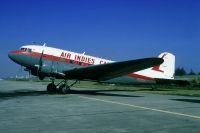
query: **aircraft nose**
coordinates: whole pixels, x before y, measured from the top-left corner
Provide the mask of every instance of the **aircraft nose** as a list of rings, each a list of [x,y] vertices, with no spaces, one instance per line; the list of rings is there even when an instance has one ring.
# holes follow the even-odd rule
[[[14,57],[14,55],[11,50],[8,54],[8,57],[12,60]]]
[[[16,49],[15,51],[11,51],[8,53],[8,57],[15,62],[18,60],[18,55]]]
[[[8,54],[8,57],[12,60],[14,60],[15,56],[13,52],[11,50]]]

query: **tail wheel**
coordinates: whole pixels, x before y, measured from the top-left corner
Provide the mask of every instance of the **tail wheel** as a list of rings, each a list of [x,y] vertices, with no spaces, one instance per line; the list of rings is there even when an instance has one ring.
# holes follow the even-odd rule
[[[50,83],[49,85],[48,83],[47,90],[49,92],[56,92],[56,85],[54,83]]]
[[[66,85],[67,84],[64,84],[60,85],[59,89],[59,93],[64,94],[66,94],[70,92],[70,86]]]

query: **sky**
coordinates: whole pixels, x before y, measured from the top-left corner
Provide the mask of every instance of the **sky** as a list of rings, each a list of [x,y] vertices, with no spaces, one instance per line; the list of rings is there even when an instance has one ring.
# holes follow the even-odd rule
[[[49,46],[68,50],[76,52],[86,52],[86,54],[113,60],[118,61],[148,57],[153,57],[157,56],[162,52],[170,52],[176,55],[176,67],[184,67],[188,72],[191,68],[196,72],[200,72],[200,64],[199,60],[200,54],[200,0],[1,0],[0,9],[0,65],[1,69],[0,73],[0,77],[8,77],[17,75],[23,73],[21,67],[10,60],[7,55],[9,51],[17,49],[23,45],[35,42],[43,44],[45,43]]]

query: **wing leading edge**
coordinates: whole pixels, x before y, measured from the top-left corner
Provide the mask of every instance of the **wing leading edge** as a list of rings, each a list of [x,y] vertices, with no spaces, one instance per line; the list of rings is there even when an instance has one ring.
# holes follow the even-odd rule
[[[159,58],[142,58],[144,59],[131,60],[119,62],[115,62],[106,64],[95,65],[91,66],[83,67],[76,68],[62,72],[66,75],[67,80],[68,79],[87,80],[91,80],[100,81],[106,80],[121,76],[134,72],[148,68],[158,65],[162,64],[163,63],[163,59]]]

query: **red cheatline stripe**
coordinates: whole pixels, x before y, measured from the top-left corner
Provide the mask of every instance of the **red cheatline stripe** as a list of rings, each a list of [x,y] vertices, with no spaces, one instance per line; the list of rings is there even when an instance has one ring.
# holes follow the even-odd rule
[[[43,54],[42,58],[48,60],[62,62],[68,64],[75,64],[85,66],[91,65],[91,64],[78,61],[76,61],[60,57],[52,55],[44,54]],[[21,50],[13,50],[15,51],[11,51],[10,53],[15,54],[28,55],[26,56],[36,57],[40,58],[41,57],[41,53],[35,52],[28,52]]]
[[[15,51],[10,51],[11,54],[17,54],[22,53],[22,50],[13,50]],[[24,51],[23,50],[23,52],[24,52]]]
[[[164,73],[164,71],[162,70],[160,70],[160,65],[156,65],[158,66],[154,66],[152,69],[152,70]],[[163,59],[167,54],[164,54],[161,58]]]
[[[146,80],[154,80],[154,78],[141,75],[133,73],[127,75],[130,77]]]

